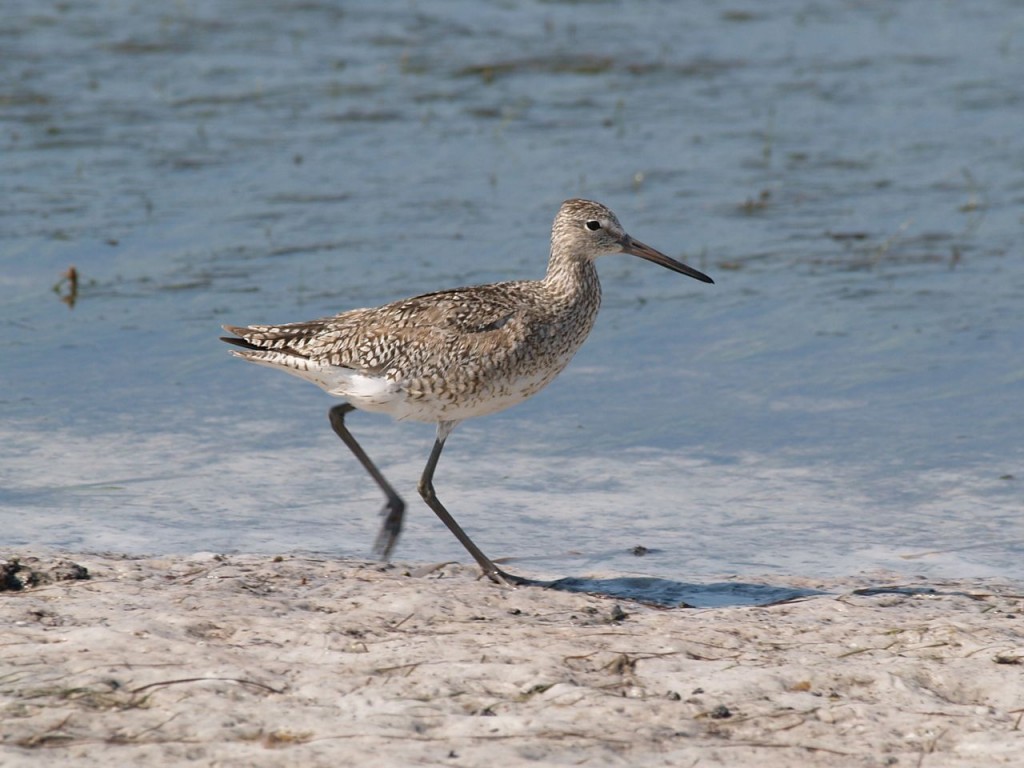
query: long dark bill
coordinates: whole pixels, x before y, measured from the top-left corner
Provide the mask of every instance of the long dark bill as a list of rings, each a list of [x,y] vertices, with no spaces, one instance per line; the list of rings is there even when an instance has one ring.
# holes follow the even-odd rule
[[[701,272],[680,262],[675,260],[643,243],[627,237],[621,241],[623,252],[633,255],[660,265],[678,273],[683,274],[706,283],[714,283],[713,279]]]

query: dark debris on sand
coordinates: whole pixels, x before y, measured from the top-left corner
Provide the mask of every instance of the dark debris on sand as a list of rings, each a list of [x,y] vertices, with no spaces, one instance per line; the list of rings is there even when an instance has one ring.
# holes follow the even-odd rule
[[[47,559],[35,557],[17,558],[0,558],[0,591],[19,591],[29,588],[65,581],[81,580],[90,578],[87,568],[67,559],[58,557]]]

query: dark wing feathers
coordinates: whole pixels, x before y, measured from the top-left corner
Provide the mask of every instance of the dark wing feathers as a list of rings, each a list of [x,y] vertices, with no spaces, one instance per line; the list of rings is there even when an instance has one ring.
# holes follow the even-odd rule
[[[237,336],[221,338],[251,353],[242,355],[254,359],[270,356],[321,361],[329,364],[376,372],[391,365],[395,359],[411,355],[421,359],[452,352],[452,346],[471,345],[473,336],[513,330],[507,327],[523,310],[520,283],[511,282],[428,293],[373,309],[357,309],[318,320],[280,325],[224,326],[225,330]]]

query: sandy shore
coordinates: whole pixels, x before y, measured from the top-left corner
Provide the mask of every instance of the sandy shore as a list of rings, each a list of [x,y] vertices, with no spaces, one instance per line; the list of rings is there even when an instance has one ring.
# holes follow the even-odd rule
[[[891,585],[882,575],[824,583],[792,579],[786,584],[830,593],[772,606],[663,610],[624,601],[536,588],[506,589],[480,581],[467,565],[423,569],[296,556],[196,556],[144,559],[78,554],[34,559],[24,552],[14,568],[7,553],[6,590],[0,594],[0,765],[413,766],[617,765],[628,766],[1024,766],[1024,596],[1019,586],[988,582],[914,582],[908,590],[858,594],[854,590]]]

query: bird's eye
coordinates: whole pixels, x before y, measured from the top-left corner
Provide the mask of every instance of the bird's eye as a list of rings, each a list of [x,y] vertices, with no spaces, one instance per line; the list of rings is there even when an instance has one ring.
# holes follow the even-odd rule
[[[585,225],[589,231],[596,231],[601,229],[601,223],[596,220],[588,220]]]

